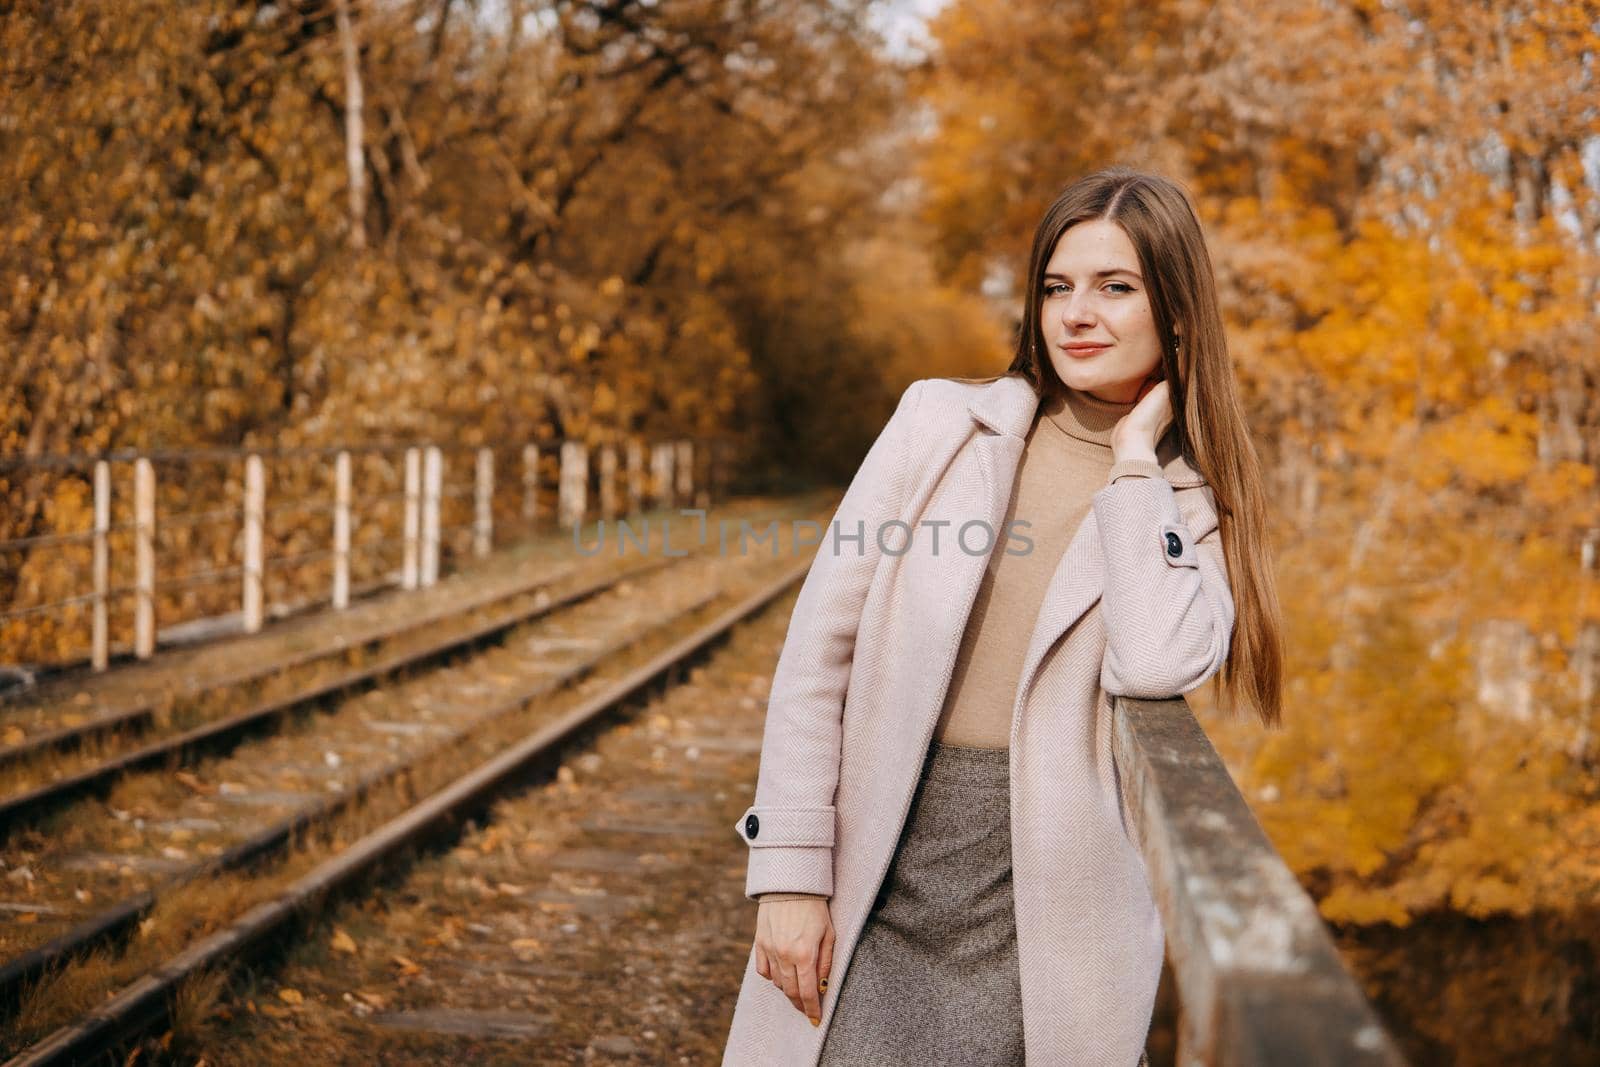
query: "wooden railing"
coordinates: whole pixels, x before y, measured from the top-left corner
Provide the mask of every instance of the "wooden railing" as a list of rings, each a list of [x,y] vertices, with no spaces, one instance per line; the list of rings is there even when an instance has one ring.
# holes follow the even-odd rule
[[[1182,1067],[1319,1067],[1323,1065],[1403,1065],[1407,1063],[1343,962],[1313,903],[1271,844],[1184,699],[1153,701],[1117,698],[1113,740],[1114,754],[1127,808],[1133,819],[1166,933],[1168,958],[1180,1001],[1177,1063]]]

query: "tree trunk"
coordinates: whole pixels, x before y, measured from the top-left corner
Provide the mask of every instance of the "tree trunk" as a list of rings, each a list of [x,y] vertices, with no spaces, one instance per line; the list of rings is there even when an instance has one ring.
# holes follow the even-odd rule
[[[337,28],[342,50],[345,81],[345,114],[346,156],[349,178],[350,239],[352,248],[359,251],[366,247],[364,224],[366,191],[363,143],[363,92],[359,64],[359,53],[349,9],[349,0],[335,0]]]

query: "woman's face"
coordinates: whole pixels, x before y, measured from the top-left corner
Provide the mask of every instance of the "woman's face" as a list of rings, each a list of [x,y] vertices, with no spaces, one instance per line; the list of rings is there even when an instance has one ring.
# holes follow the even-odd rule
[[[1134,246],[1120,225],[1107,220],[1093,220],[1075,224],[1063,233],[1045,266],[1040,316],[1041,330],[1051,364],[1062,382],[1074,389],[1113,403],[1127,403],[1138,399],[1142,385],[1160,374],[1160,342]]]

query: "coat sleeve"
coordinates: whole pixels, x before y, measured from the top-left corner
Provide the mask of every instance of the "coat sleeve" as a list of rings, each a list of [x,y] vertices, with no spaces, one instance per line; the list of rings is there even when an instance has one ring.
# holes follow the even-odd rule
[[[1192,521],[1181,513],[1173,486],[1154,463],[1121,460],[1092,500],[1105,563],[1102,605],[1107,637],[1099,684],[1109,695],[1164,700],[1199,687],[1222,668],[1228,653],[1236,614],[1213,508],[1195,508]]]
[[[899,516],[908,486],[912,430],[924,382],[918,380],[903,393],[896,410],[865,457],[827,527],[797,598],[770,688],[754,802],[734,827],[749,847],[746,898],[755,899],[768,891],[833,895],[834,798],[840,766],[842,713],[863,605],[881,553],[877,534],[883,522]]]

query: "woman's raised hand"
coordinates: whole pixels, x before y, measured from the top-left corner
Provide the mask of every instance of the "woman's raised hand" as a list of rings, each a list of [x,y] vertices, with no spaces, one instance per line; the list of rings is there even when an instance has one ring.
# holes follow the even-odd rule
[[[827,900],[820,899],[766,901],[758,904],[755,956],[757,973],[776,984],[788,997],[795,1008],[805,1014],[814,1025],[820,1025],[821,1013],[820,981],[826,978],[831,968],[835,936]]]

